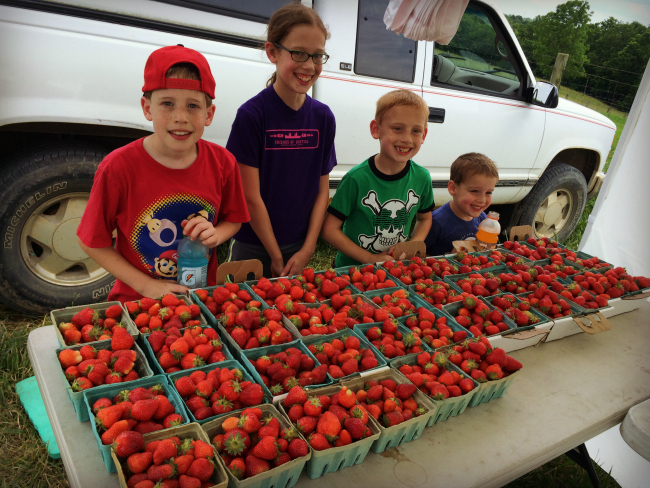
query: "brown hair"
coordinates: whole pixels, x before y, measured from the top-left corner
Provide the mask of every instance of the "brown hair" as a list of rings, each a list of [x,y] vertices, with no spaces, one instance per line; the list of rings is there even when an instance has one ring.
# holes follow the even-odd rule
[[[201,81],[199,70],[197,67],[190,63],[178,63],[171,66],[167,71],[165,75],[166,78],[176,78]],[[204,93],[206,101],[206,107],[210,107],[212,104],[212,99],[209,95]],[[150,101],[151,97],[152,91],[148,91],[142,95]]]
[[[319,16],[313,9],[302,5],[298,0],[282,7],[273,13],[269,21],[267,29],[267,42],[276,43],[281,43],[289,34],[292,28],[298,25],[307,25],[314,26],[321,30],[325,37],[325,39],[329,39],[329,32]],[[275,83],[277,76],[275,71],[265,85],[268,87]]]
[[[458,157],[452,164],[450,170],[450,178],[456,185],[476,174],[488,177],[499,178],[497,166],[491,159],[484,155],[479,153],[467,153]]]
[[[429,112],[427,104],[422,97],[408,90],[401,89],[389,92],[380,97],[376,105],[375,119],[379,125],[381,124],[382,118],[389,109],[395,106],[409,106],[418,109],[422,112],[425,128],[426,126]]]

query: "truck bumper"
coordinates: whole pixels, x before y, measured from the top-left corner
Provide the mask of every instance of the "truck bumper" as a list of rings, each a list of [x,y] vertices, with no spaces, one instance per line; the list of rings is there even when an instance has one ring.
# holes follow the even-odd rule
[[[592,186],[588,190],[587,200],[588,200],[595,196],[598,192],[602,186],[605,178],[605,174],[601,172],[600,172],[594,177]]]

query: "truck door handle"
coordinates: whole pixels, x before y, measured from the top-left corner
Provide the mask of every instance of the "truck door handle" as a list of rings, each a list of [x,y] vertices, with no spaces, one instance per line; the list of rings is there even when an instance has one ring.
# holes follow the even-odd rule
[[[429,107],[429,111],[428,122],[439,123],[444,123],[445,115],[445,109],[441,108]]]

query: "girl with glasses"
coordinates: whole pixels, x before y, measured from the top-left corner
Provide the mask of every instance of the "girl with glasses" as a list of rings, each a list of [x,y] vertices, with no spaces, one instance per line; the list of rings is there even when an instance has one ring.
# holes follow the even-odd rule
[[[335,126],[334,116],[328,106],[311,98],[307,93],[319,76],[328,57],[325,51],[325,42],[329,35],[321,19],[315,11],[298,3],[285,5],[274,13],[269,21],[265,49],[268,58],[275,66],[275,71],[267,83],[267,87],[239,108],[226,146],[235,156],[238,162],[251,221],[243,226],[230,242],[228,261],[259,259],[264,264],[264,277],[292,276],[300,273],[312,257],[328,203],[329,191],[329,174],[337,163],[334,146]]]

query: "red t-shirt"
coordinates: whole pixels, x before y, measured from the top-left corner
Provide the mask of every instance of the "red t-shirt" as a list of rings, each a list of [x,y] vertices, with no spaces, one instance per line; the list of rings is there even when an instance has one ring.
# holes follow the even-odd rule
[[[197,159],[186,169],[171,169],[155,161],[144,149],[142,138],[110,153],[98,167],[88,203],[76,233],[85,245],[91,248],[111,247],[113,231],[117,231],[115,249],[134,266],[151,277],[177,281],[176,253],[177,245],[183,237],[181,222],[199,211],[215,225],[222,220],[235,223],[244,223],[250,220],[241,183],[240,175],[234,156],[223,147],[199,139]],[[117,279],[107,299],[122,302],[142,298],[137,292]],[[216,285],[217,253],[213,248],[208,268],[208,286]]]

